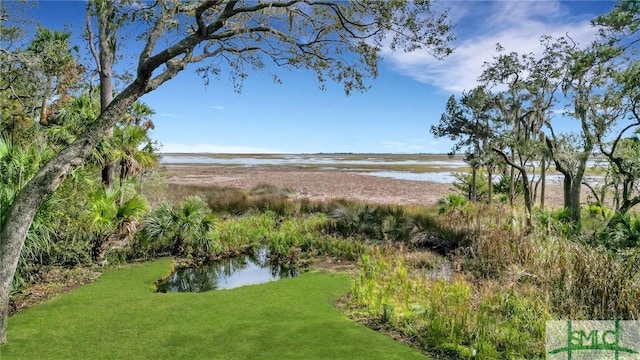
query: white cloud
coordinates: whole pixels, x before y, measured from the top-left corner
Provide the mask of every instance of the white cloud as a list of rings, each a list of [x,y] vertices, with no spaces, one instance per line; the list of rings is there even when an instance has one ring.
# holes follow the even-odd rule
[[[162,117],[166,117],[177,118],[178,116],[174,114],[168,113],[158,113],[157,115]]]
[[[187,144],[167,143],[162,146],[161,152],[166,153],[228,153],[237,154],[244,153],[242,154],[251,153],[283,153],[281,151],[256,147],[237,145],[196,144]]]
[[[472,89],[477,85],[476,80],[483,70],[483,64],[491,60],[496,54],[496,44],[500,43],[508,53],[514,51],[520,53],[538,52],[542,49],[539,40],[542,35],[557,37],[568,35],[581,44],[587,44],[593,39],[597,31],[591,27],[590,18],[570,18],[560,1],[537,1],[451,2],[451,7],[461,32],[458,36],[459,40],[456,44],[454,53],[443,61],[438,61],[425,52],[404,53],[399,51],[394,53],[388,49],[383,50],[383,56],[400,72],[418,81],[436,86],[448,92],[459,92]],[[468,7],[463,10],[454,11],[459,7]],[[477,20],[483,16],[487,18],[482,21]],[[469,7],[473,7],[473,11],[469,11]]]
[[[393,141],[381,141],[380,144],[385,151],[395,153],[412,153],[421,152],[425,150],[425,146],[401,142]]]
[[[224,107],[220,105],[216,105],[214,106],[209,106],[210,109],[219,110],[224,110]]]

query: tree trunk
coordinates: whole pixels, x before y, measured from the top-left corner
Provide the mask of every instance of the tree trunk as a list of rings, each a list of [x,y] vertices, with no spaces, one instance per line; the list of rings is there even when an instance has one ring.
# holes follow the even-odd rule
[[[61,151],[46,164],[39,171],[25,186],[17,195],[7,213],[7,217],[0,230],[0,343],[6,343],[6,329],[9,305],[9,295],[13,279],[28,230],[36,213],[41,205],[58,187],[72,170],[81,165],[116,122],[127,110],[144,92],[144,85],[137,81],[125,89],[82,135],[73,143]]]
[[[13,274],[3,274],[11,267],[7,267],[6,266],[7,270],[5,270],[5,266],[0,267],[0,278],[2,279],[2,283],[0,285],[0,304],[7,304],[5,305],[0,305],[0,344],[4,344],[7,340],[6,333],[8,317],[9,305],[9,296],[11,288],[11,284],[13,280]]]
[[[113,95],[111,68],[112,66],[111,62],[107,59],[103,60],[103,56],[101,56],[101,67],[102,71],[100,71],[100,93],[101,111],[104,111],[112,101]],[[102,181],[106,188],[112,188],[115,182],[115,176],[116,162],[111,160],[103,167],[101,174]],[[105,136],[109,138],[113,136],[113,125],[107,132]]]
[[[515,170],[517,169],[522,177],[525,206],[526,225],[527,231],[530,231],[532,227],[532,204],[531,189],[526,168],[523,166],[518,164],[510,159],[506,153],[497,147],[493,147],[492,150],[501,156],[506,163],[511,167],[512,179],[514,176]],[[515,207],[512,201],[512,205],[511,208],[514,215],[515,213]],[[513,186],[513,180],[510,185]]]
[[[101,62],[100,67],[101,68],[100,75],[100,93],[101,111],[104,111],[112,101],[113,97],[112,74],[112,63],[107,56],[102,55],[105,51],[101,51],[100,62]],[[116,161],[110,161],[102,168],[102,181],[106,188],[112,188],[115,181],[115,177]],[[113,125],[107,132],[105,136],[109,138],[113,136]]]
[[[570,209],[571,207],[571,202],[572,200],[570,195],[571,193],[573,179],[571,175],[572,174],[566,173],[562,175],[564,175],[563,182],[563,198],[564,208],[566,209]]]
[[[543,153],[541,163],[541,179],[540,200],[540,209],[544,211],[545,205],[545,201],[546,179],[546,162],[547,164],[546,154]]]
[[[493,169],[490,167],[487,168],[488,186],[488,198],[487,203],[490,208],[492,204],[493,188],[492,177],[493,173]]]
[[[101,172],[101,176],[103,185],[107,188],[112,188],[115,182],[115,170],[116,165],[115,161],[110,161],[102,168]],[[104,136],[109,137],[113,135],[113,131],[112,131]]]
[[[510,175],[509,194],[509,204],[512,208],[514,207],[515,191],[515,171],[513,167],[511,167],[510,170]]]
[[[581,226],[581,206],[580,202],[581,182],[574,180],[571,187],[569,196],[570,198],[570,205],[569,209],[570,215],[571,220],[575,222],[576,230],[579,230]]]
[[[115,60],[116,50],[115,42],[118,35],[117,33],[118,27],[112,24],[115,15],[113,7],[108,6],[108,2],[99,2],[95,4],[96,8],[96,14],[98,18],[98,42],[101,49],[97,53],[92,45],[91,50],[95,59],[98,70],[100,82],[100,98],[101,112],[104,112],[113,99],[113,65]],[[104,165],[101,175],[103,184],[108,188],[112,188],[115,181],[115,173],[116,165],[115,161],[110,161]],[[113,126],[105,135],[109,138],[113,136]],[[90,17],[87,21],[88,30],[90,31]],[[89,42],[93,41],[93,36],[91,32]]]
[[[477,200],[477,167],[474,165],[472,168],[472,180],[471,199],[472,203],[475,204]]]
[[[39,118],[39,123],[43,126],[47,126],[48,124],[49,111],[48,102],[49,98],[51,95],[51,85],[50,87],[51,79],[47,78],[45,82],[46,83],[46,87],[43,96],[41,104],[41,106]]]
[[[532,204],[531,187],[528,178],[527,172],[521,167],[520,172],[523,179],[523,188],[525,204],[525,208],[526,224],[527,230],[532,229]]]

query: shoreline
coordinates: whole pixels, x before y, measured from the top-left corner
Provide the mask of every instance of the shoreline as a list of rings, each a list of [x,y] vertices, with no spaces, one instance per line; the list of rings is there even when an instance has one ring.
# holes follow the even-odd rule
[[[454,191],[452,184],[428,181],[406,180],[374,176],[363,173],[326,169],[301,169],[277,165],[267,167],[255,166],[249,167],[227,166],[217,166],[206,164],[189,165],[163,164],[162,177],[168,184],[229,186],[247,190],[259,185],[267,184],[291,190],[293,198],[304,198],[321,201],[333,199],[342,199],[372,203],[406,205],[432,206],[437,204],[438,199]],[[562,184],[548,183],[546,189],[545,204],[551,207],[557,207],[563,205]]]

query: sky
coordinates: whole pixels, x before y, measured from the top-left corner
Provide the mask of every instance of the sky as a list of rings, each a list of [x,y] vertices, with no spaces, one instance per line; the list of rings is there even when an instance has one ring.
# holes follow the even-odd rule
[[[609,12],[616,3],[612,1],[566,1],[550,0],[530,1],[442,1],[436,6],[448,10],[455,27],[454,53],[441,62],[424,52],[405,53],[383,50],[378,77],[367,82],[371,87],[367,92],[345,95],[342,85],[331,82],[321,91],[312,72],[277,69],[283,83],[274,83],[270,70],[274,69],[267,64],[267,71],[250,73],[239,94],[234,91],[233,85],[224,74],[207,86],[194,71],[195,66],[188,67],[176,77],[140,99],[157,112],[152,116],[156,127],[151,136],[162,144],[162,152],[261,153],[447,153],[453,144],[446,139],[436,139],[430,133],[429,128],[438,122],[449,97],[473,88],[485,62],[492,60],[498,42],[509,52],[526,53],[539,50],[539,39],[541,35],[563,36],[567,34],[579,43],[588,44],[596,32],[589,23],[595,16]],[[36,22],[53,29],[68,28],[79,42],[85,20],[84,1],[41,1],[37,7],[28,10]]]

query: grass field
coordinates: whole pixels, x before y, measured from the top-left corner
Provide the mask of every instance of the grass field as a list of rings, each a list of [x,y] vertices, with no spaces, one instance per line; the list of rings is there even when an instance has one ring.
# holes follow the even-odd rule
[[[153,282],[170,272],[172,260],[164,259],[159,261],[133,265],[107,272],[96,282],[12,316],[9,320],[8,343],[0,348],[0,359],[197,359],[425,359],[419,352],[350,320],[333,305],[334,300],[349,291],[350,281],[346,274],[308,273],[298,277],[255,286],[248,286],[235,289],[202,293],[176,293],[162,294],[153,292]]]

